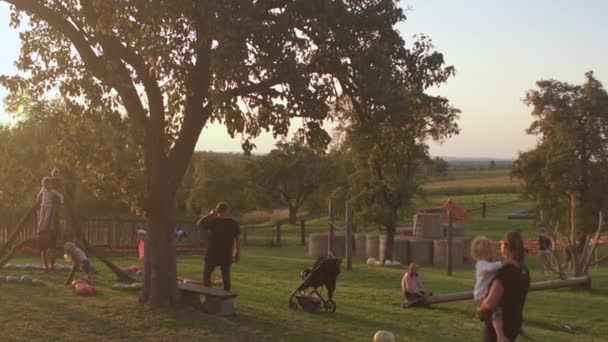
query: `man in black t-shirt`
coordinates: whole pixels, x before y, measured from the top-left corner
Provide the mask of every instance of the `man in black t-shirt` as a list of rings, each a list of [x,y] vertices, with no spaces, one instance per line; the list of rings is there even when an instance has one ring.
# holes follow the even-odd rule
[[[231,287],[230,270],[232,262],[238,263],[240,258],[240,244],[239,240],[240,228],[238,223],[233,219],[228,217],[228,204],[221,202],[209,214],[198,221],[198,226],[208,231],[208,244],[203,273],[203,282],[205,286],[211,286],[211,275],[217,265],[221,267],[223,284],[226,291],[230,291]]]

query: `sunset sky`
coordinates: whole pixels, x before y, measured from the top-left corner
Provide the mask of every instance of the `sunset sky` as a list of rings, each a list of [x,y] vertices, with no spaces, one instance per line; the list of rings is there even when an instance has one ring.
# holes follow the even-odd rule
[[[560,0],[510,1],[486,0],[414,0],[400,2],[401,6],[411,6],[412,10],[407,12],[408,20],[397,27],[408,44],[414,34],[423,33],[431,37],[437,49],[444,54],[447,63],[456,67],[457,73],[445,86],[431,91],[449,98],[453,105],[463,110],[459,122],[461,134],[450,139],[442,145],[431,143],[431,154],[440,156],[514,158],[518,152],[534,146],[535,138],[525,134],[524,130],[531,121],[529,110],[522,102],[526,90],[533,88],[538,79],[552,78],[573,83],[582,83],[585,71],[593,70],[597,78],[606,85],[608,81],[608,25],[606,21],[608,2],[599,0],[589,0],[577,2]],[[0,74],[16,74],[13,64],[20,46],[17,32],[8,27],[9,7],[4,3],[0,3],[0,39],[3,43],[0,58]],[[240,139],[231,140],[221,125],[209,125],[204,131],[198,143],[197,149],[227,152],[240,152]],[[258,153],[268,152],[275,142],[267,133],[256,140]],[[10,117],[0,110],[0,123],[11,123]],[[6,90],[0,87],[0,97],[6,96]]]

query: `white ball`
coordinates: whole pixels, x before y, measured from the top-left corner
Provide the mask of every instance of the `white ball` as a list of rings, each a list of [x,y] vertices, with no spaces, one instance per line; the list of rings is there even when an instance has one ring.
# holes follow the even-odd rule
[[[385,260],[384,264],[387,265],[391,265],[392,264],[391,260],[387,260],[389,259]]]
[[[376,264],[376,259],[372,257],[371,257],[367,259],[367,265],[372,265]]]
[[[376,332],[373,338],[373,342],[394,342],[396,341],[393,333],[389,331],[379,330],[381,331]]]

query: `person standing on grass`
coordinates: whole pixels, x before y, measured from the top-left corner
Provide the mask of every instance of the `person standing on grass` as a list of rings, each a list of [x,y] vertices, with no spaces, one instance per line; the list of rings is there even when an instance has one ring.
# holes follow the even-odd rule
[[[45,272],[49,272],[49,261],[50,263],[50,271],[54,272],[55,252],[56,247],[57,229],[53,211],[59,209],[54,207],[55,200],[57,199],[60,205],[64,205],[64,198],[62,194],[54,189],[51,177],[44,177],[42,181],[42,187],[37,197],[38,214],[37,229],[41,257],[44,267]]]
[[[540,229],[540,233],[538,239],[538,254],[540,261],[542,274],[544,275],[550,271],[549,257],[551,253],[552,241],[551,237],[546,229],[544,227]]]
[[[211,276],[214,270],[218,266],[221,268],[224,291],[230,291],[231,287],[231,279],[230,272],[232,263],[238,263],[240,259],[240,244],[239,240],[240,228],[239,224],[233,219],[228,217],[229,211],[228,205],[221,201],[210,213],[198,221],[198,226],[207,231],[208,237],[208,244],[203,273],[203,284],[206,286],[211,286]]]
[[[506,233],[501,244],[501,251],[504,257],[503,265],[498,271],[496,276],[492,282],[488,293],[481,303],[478,309],[479,316],[484,322],[483,341],[488,342],[494,342],[498,340],[491,319],[492,314],[498,306],[502,308],[502,317],[505,341],[514,342],[518,335],[522,333],[523,311],[530,283],[530,277],[529,272],[524,262],[525,253],[523,240],[520,233],[515,231],[511,231]]]

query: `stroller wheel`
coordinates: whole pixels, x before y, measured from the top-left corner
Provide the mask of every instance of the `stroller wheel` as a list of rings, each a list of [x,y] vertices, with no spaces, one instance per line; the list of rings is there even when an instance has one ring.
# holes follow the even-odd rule
[[[324,303],[324,308],[326,312],[330,312],[331,313],[335,312],[336,308],[336,304],[335,303],[331,298]]]
[[[295,310],[297,310],[298,306],[298,304],[294,301],[291,299],[289,301],[289,308]]]

